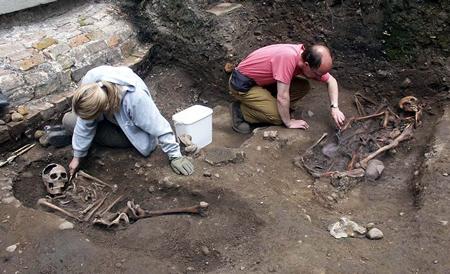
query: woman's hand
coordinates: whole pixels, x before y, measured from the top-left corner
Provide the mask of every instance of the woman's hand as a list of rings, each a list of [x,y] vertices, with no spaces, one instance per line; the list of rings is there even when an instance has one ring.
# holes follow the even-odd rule
[[[80,162],[80,158],[76,157],[74,157],[70,163],[69,166],[69,174],[71,177],[75,174],[79,167]]]

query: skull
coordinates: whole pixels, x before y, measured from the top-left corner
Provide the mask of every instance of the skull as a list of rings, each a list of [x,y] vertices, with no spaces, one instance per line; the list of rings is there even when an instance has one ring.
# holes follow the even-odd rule
[[[42,178],[45,186],[46,186],[48,193],[52,194],[53,195],[61,194],[65,185],[68,181],[68,176],[66,171],[64,167],[58,164],[52,163],[51,163],[44,168],[42,172]]]
[[[409,112],[418,112],[420,107],[419,106],[419,101],[416,97],[412,96],[405,96],[407,97],[403,97],[399,102],[399,107],[403,110]]]

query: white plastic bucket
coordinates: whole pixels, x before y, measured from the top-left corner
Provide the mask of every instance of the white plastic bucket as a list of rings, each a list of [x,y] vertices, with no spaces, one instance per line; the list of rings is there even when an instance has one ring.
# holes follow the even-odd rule
[[[188,108],[173,115],[172,119],[174,123],[176,135],[178,137],[183,134],[187,134],[192,137],[192,141],[199,149],[204,147],[212,142],[212,116],[213,110],[207,107],[199,105],[195,105]]]

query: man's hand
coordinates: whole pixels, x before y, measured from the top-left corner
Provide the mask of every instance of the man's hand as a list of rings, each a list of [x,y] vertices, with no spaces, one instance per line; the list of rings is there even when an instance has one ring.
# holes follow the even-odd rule
[[[298,120],[292,119],[289,121],[288,128],[297,129],[308,129],[309,127],[308,123],[307,122],[303,120]]]
[[[80,158],[76,157],[74,157],[70,163],[69,166],[69,175],[72,176],[75,174],[79,167],[80,162]]]
[[[338,109],[340,108],[331,108],[331,115],[336,124],[337,127],[340,128],[344,125],[345,117],[345,115]]]
[[[191,175],[194,171],[194,167],[192,163],[184,156],[182,156],[171,160],[170,164],[174,172],[178,174],[189,175]]]

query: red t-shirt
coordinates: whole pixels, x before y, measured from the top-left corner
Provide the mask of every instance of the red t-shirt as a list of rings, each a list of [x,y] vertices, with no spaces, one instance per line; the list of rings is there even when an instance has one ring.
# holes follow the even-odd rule
[[[279,81],[289,85],[293,77],[297,75],[303,75],[303,73],[298,66],[301,54],[304,50],[303,44],[276,44],[261,48],[253,52],[249,55],[238,65],[237,69],[243,74],[251,78],[260,86],[270,85]],[[329,80],[330,74],[327,73],[314,80],[325,82]]]

